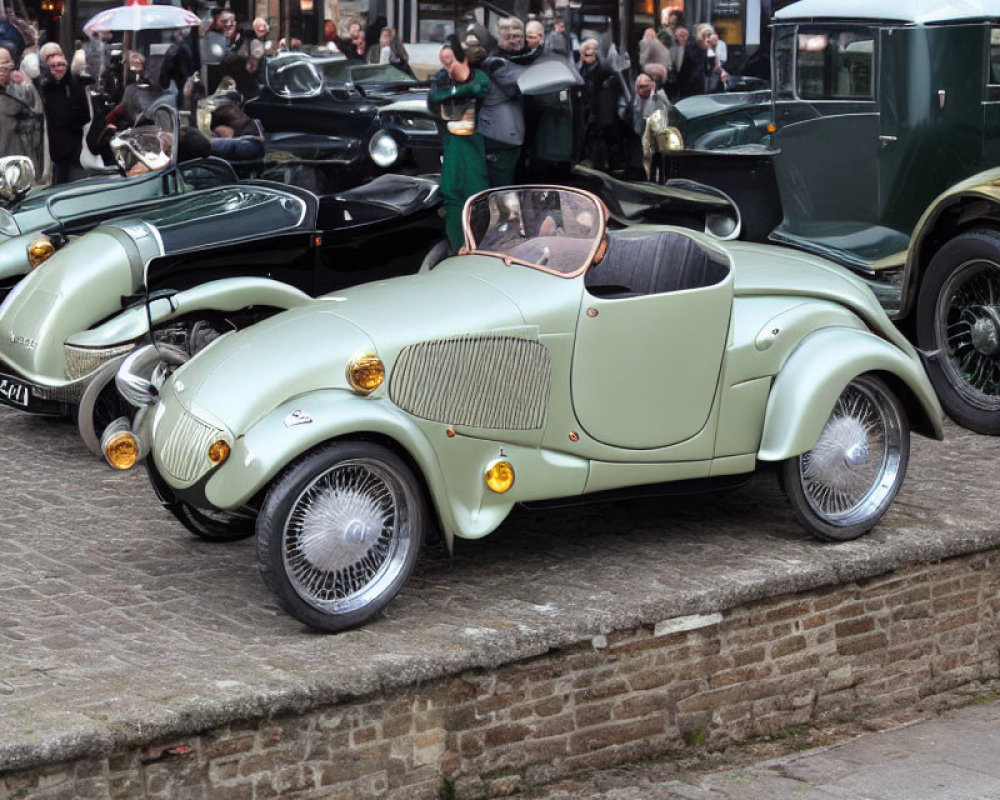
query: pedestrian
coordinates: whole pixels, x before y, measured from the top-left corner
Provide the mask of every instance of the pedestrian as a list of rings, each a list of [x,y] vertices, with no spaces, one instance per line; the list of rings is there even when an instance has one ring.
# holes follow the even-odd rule
[[[528,139],[528,171],[533,180],[559,182],[567,177],[572,165],[574,135],[573,124],[573,108],[568,85],[562,88],[525,98]],[[525,27],[525,40],[530,52],[540,56],[547,45],[543,27],[540,21],[531,21]]]
[[[69,73],[67,60],[61,50],[51,54],[46,61],[49,77],[43,81],[41,91],[49,141],[49,152],[52,163],[52,184],[68,183],[79,169],[83,138],[83,128],[90,119],[90,109],[83,86]]]
[[[656,131],[650,130],[650,123],[665,129],[670,102],[662,89],[658,89],[653,78],[643,72],[636,78],[634,95],[625,110],[625,130],[626,180],[648,180],[652,156],[658,147],[655,136]],[[659,111],[659,117],[654,118]]]
[[[0,156],[23,155],[31,158],[37,176],[41,177],[43,164],[36,162],[38,145],[41,141],[43,134],[41,118],[31,84],[23,73],[14,69],[14,60],[10,52],[4,48],[0,48]]]
[[[380,33],[378,47],[368,48],[368,63],[387,63],[408,75],[414,76],[409,66],[409,57],[405,47],[398,37],[396,29],[389,27],[383,27]]]
[[[692,96],[703,94],[707,91],[709,76],[714,74],[714,57],[710,60],[708,56],[709,39],[713,31],[711,26],[707,24],[701,24],[696,28],[694,41],[689,41],[684,49],[682,63],[678,73],[678,95],[681,99]]]
[[[183,99],[181,93],[187,80],[195,71],[195,56],[190,40],[181,30],[176,30],[169,33],[170,43],[161,63],[159,75],[159,86],[162,91],[171,93],[176,99],[178,109],[182,106]]]
[[[484,140],[490,187],[505,186],[516,183],[526,136],[525,114],[517,81],[527,65],[542,52],[540,46],[532,50],[525,49],[525,28],[521,20],[515,17],[501,18],[498,27],[498,42],[494,54],[484,60],[482,67],[490,79],[488,92],[482,102],[478,118],[479,128]]]
[[[440,183],[445,209],[446,234],[454,250],[460,248],[464,241],[462,215],[465,202],[472,195],[489,188],[484,138],[476,129],[478,108],[490,87],[490,80],[485,73],[470,66],[463,48],[453,33],[438,54],[443,68],[435,75],[428,93],[428,109],[439,122],[443,152],[443,159]]]
[[[270,36],[270,26],[266,19],[262,17],[256,17],[252,23],[254,39],[260,43],[265,57],[272,55],[276,52],[274,40]],[[332,35],[335,37],[335,27]],[[330,39],[325,40],[330,42]]]

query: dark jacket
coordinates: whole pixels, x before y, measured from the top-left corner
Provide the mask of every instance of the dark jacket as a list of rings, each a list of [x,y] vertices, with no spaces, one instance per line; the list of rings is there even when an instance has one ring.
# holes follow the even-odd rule
[[[692,41],[685,49],[683,61],[678,76],[678,91],[680,99],[706,93],[708,75],[712,74],[714,64],[710,64],[706,51]]]
[[[50,78],[42,84],[40,88],[48,131],[50,157],[55,161],[78,161],[82,149],[83,127],[90,119],[90,111],[84,88],[68,70],[61,82]]]

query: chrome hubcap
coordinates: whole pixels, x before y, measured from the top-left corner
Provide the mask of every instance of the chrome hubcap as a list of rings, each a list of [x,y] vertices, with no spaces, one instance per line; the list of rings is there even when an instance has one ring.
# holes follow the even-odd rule
[[[288,577],[295,591],[310,605],[328,611],[344,612],[368,604],[378,597],[397,576],[402,567],[409,535],[404,494],[400,480],[391,469],[380,463],[359,460],[343,462],[317,477],[297,498],[285,526],[283,555]]]
[[[840,397],[814,448],[800,458],[800,474],[807,501],[816,513],[832,524],[848,526],[868,518],[893,494],[900,462],[901,442],[901,425],[888,400],[877,387],[861,380],[851,383]]]

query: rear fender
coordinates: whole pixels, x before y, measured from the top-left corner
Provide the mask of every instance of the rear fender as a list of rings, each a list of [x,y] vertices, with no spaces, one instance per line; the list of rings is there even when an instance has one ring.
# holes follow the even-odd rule
[[[289,285],[267,278],[248,278],[226,278],[200,285],[168,297],[156,298],[150,305],[150,314],[154,326],[181,317],[204,311],[232,312],[252,306],[259,306],[288,309],[303,305],[313,298]],[[67,343],[83,347],[100,347],[133,341],[145,335],[148,330],[146,307],[138,304],[94,328],[78,333],[67,339]]]
[[[760,461],[779,461],[802,454],[814,446],[827,421],[837,399],[851,380],[864,373],[877,372],[891,376],[897,390],[904,389],[908,393],[901,398],[912,414],[917,411],[924,419],[912,420],[937,438],[942,438],[943,412],[932,387],[917,357],[906,353],[888,342],[866,331],[844,328],[825,328],[810,335],[792,352],[776,376],[767,404],[761,445],[757,456]]]

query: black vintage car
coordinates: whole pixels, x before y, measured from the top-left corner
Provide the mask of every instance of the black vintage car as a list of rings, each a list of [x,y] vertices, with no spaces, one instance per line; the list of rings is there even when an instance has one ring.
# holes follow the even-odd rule
[[[389,64],[366,64],[334,56],[318,58],[300,53],[290,53],[269,59],[265,71],[265,83],[258,98],[247,101],[243,110],[263,124],[269,159],[284,151],[294,162],[347,169],[354,176],[391,171],[436,172],[440,169],[441,146],[438,131],[426,105],[426,85]]]

